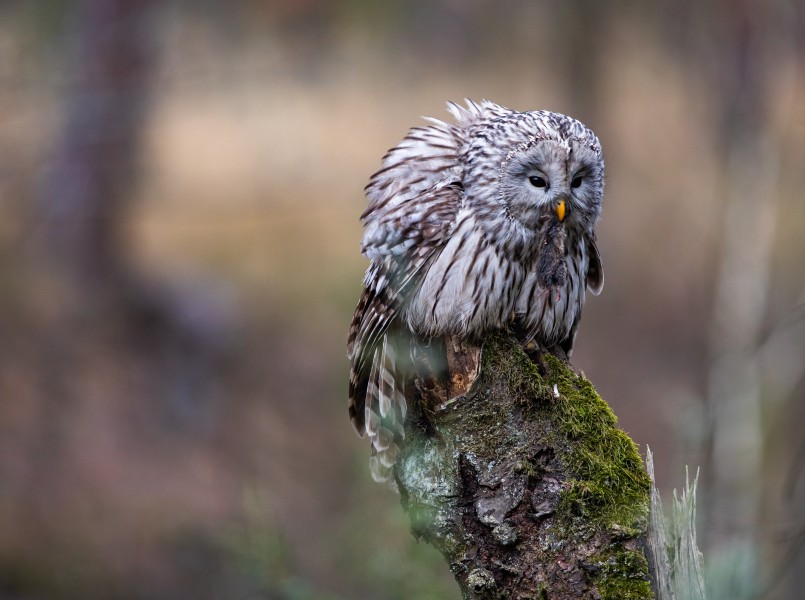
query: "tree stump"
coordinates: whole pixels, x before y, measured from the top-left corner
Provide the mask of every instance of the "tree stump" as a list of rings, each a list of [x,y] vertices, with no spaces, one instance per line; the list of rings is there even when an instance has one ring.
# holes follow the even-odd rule
[[[409,513],[413,535],[435,546],[445,556],[465,598],[557,599],[572,598],[653,599],[646,542],[651,483],[634,442],[616,426],[615,416],[587,379],[557,357],[546,353],[534,364],[511,334],[499,333],[487,339],[482,348],[448,339],[446,345],[448,372],[444,385],[425,387],[420,380],[411,386],[411,393],[419,396],[420,415],[412,414],[395,476],[404,507]]]

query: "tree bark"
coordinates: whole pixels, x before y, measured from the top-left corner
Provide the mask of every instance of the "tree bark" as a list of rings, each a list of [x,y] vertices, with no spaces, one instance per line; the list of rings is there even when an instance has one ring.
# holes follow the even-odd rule
[[[511,334],[498,334],[486,340],[482,349],[452,340],[447,340],[448,377],[438,386],[424,376],[412,383],[410,393],[419,397],[413,412],[397,469],[397,483],[415,535],[436,547],[445,556],[465,598],[557,599],[562,598],[652,598],[647,538],[651,486],[635,444],[616,425],[616,418],[585,377],[574,372],[569,364],[548,353],[532,362]]]

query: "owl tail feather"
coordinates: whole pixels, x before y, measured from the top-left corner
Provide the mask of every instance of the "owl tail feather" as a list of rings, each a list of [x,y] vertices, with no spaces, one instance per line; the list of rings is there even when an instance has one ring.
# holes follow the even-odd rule
[[[387,333],[375,350],[366,390],[365,403],[365,428],[372,445],[372,454],[370,458],[370,468],[373,479],[379,482],[385,482],[392,479],[393,467],[397,460],[400,452],[399,445],[405,437],[404,424],[407,406],[403,390],[403,379],[398,372],[397,349],[392,336]]]

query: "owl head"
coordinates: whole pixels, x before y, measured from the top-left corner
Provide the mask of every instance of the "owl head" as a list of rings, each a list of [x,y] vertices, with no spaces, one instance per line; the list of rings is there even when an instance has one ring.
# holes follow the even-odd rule
[[[483,201],[490,203],[528,231],[538,231],[547,219],[556,219],[565,224],[568,230],[590,230],[600,214],[604,184],[604,165],[600,143],[594,133],[579,121],[560,114],[546,111],[512,112],[488,121],[474,132],[469,144],[468,156],[486,154],[484,178],[479,172],[473,179],[486,179],[495,197],[488,196]]]

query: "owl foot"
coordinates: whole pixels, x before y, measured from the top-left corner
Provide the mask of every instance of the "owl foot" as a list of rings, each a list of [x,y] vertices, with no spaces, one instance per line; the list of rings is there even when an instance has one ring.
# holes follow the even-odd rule
[[[433,338],[426,340],[416,340],[411,349],[411,361],[413,369],[413,377],[411,394],[419,399],[413,405],[419,409],[412,412],[411,420],[420,430],[427,434],[433,430],[431,423],[434,413],[448,398],[448,385],[447,362],[444,341],[440,338]]]
[[[566,353],[561,346],[555,345],[549,348],[542,348],[533,340],[529,340],[525,342],[521,342],[521,347],[532,363],[536,365],[537,369],[541,376],[545,377],[550,375],[551,370],[545,356],[551,355],[557,358],[564,363],[569,363],[568,358]]]

